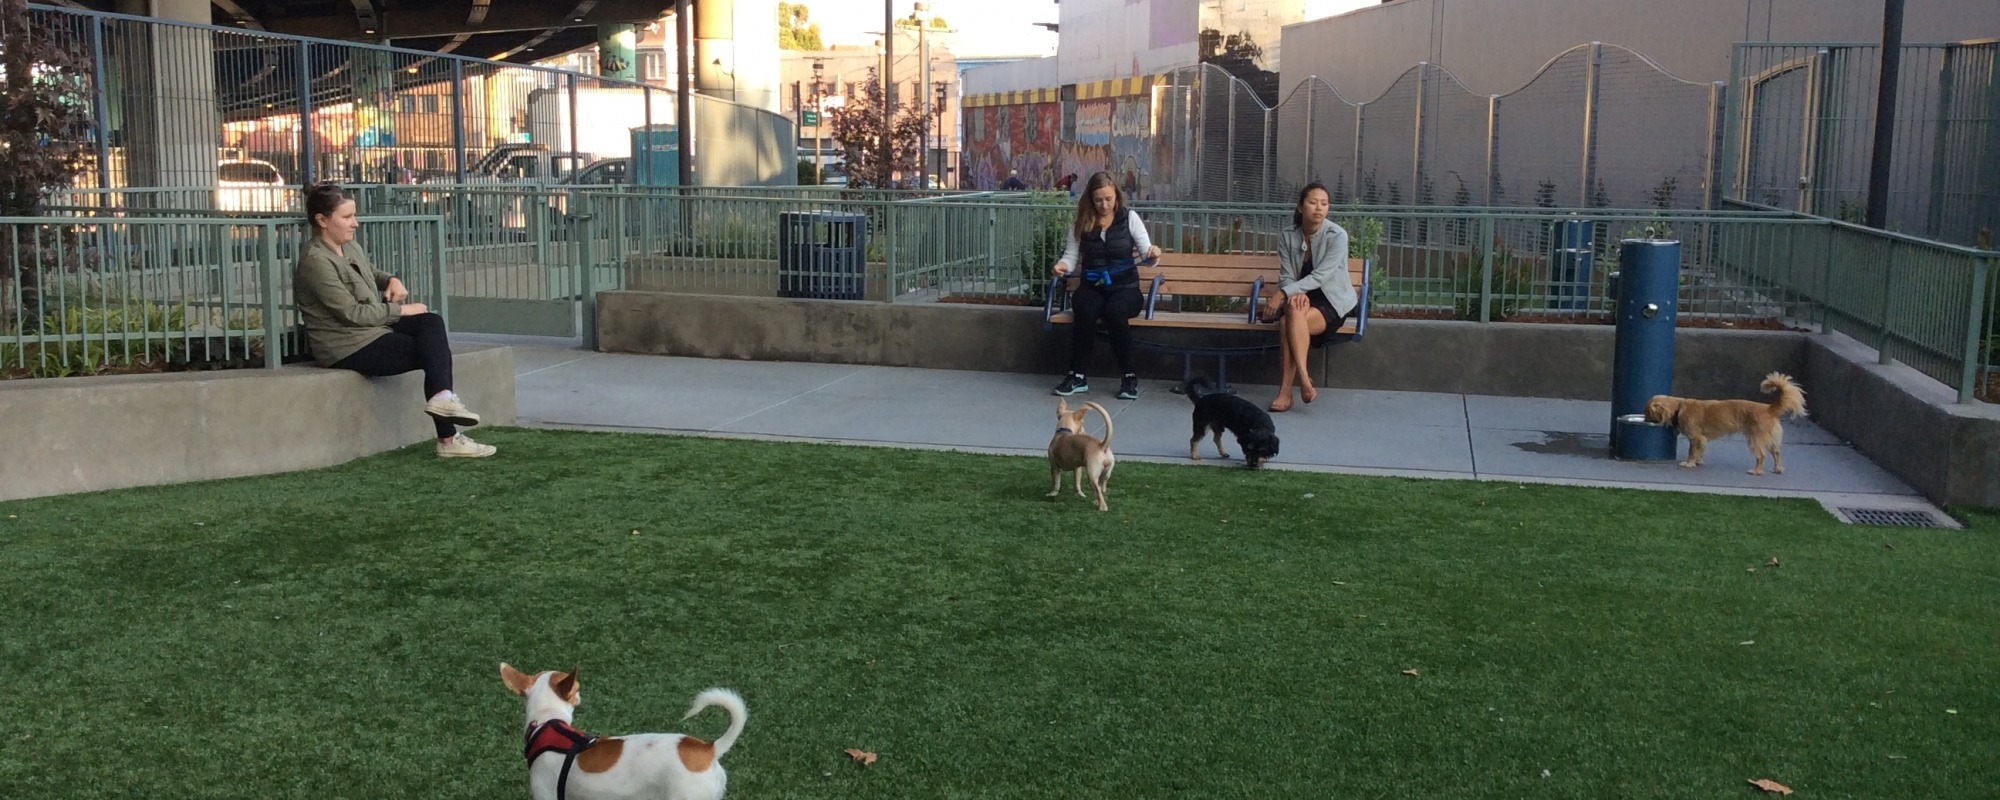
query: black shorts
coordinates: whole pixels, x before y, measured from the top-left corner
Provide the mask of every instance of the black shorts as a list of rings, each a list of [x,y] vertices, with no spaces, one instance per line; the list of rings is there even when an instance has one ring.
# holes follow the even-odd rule
[[[1311,307],[1318,310],[1327,323],[1326,329],[1322,333],[1311,337],[1310,346],[1315,348],[1323,346],[1345,323],[1347,317],[1336,312],[1333,306],[1322,290],[1317,288],[1307,291],[1305,295]],[[1287,309],[1281,309],[1279,314],[1281,318]]]

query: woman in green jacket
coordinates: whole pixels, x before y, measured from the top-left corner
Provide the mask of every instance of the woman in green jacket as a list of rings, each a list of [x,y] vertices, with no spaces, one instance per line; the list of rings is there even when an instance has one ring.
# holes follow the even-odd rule
[[[371,377],[395,375],[419,369],[424,372],[425,412],[434,419],[438,456],[478,458],[493,455],[497,450],[457,432],[458,426],[476,426],[480,419],[452,392],[452,359],[443,319],[421,303],[407,302],[408,293],[400,279],[375,269],[364,250],[354,240],[358,225],[355,201],[336,184],[319,184],[306,191],[306,213],[312,236],[303,247],[294,275],[294,292],[313,356],[323,366],[352,370]]]

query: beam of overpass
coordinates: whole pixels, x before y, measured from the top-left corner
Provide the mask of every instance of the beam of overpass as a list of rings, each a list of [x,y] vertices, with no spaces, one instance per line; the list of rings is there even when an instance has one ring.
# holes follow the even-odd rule
[[[462,6],[446,7],[430,6],[389,9],[381,14],[375,33],[369,34],[356,16],[343,14],[266,20],[267,28],[275,32],[316,37],[341,39],[450,37],[462,34],[511,32],[615,23],[647,23],[663,15],[662,0],[598,0],[579,21],[573,7],[566,4],[514,6],[481,14],[482,5],[475,2],[472,15],[468,15]],[[354,0],[359,5],[369,0]]]

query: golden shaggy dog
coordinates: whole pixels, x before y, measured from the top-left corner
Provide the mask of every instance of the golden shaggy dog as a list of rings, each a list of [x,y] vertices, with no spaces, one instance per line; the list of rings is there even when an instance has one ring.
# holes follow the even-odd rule
[[[1783,474],[1781,418],[1805,414],[1804,392],[1789,376],[1774,372],[1767,375],[1759,387],[1765,393],[1777,392],[1777,397],[1767,404],[1742,399],[1708,400],[1658,395],[1648,400],[1644,415],[1649,423],[1673,425],[1689,439],[1688,458],[1680,463],[1680,467],[1691,468],[1701,465],[1708,440],[1739,433],[1744,434],[1756,463],[1748,474],[1761,476],[1767,451],[1773,460],[1773,473]]]

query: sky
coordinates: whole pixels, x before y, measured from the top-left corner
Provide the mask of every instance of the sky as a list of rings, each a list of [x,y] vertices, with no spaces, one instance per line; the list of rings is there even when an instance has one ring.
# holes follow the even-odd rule
[[[1052,55],[1056,49],[1057,35],[1033,24],[1059,21],[1058,4],[1053,0],[929,0],[926,13],[942,17],[956,32],[949,35],[951,49],[960,57]],[[867,31],[881,31],[884,0],[804,0],[810,11],[811,20],[819,25],[826,44],[872,45],[878,36]],[[1307,20],[1330,16],[1374,4],[1381,0],[1304,0]],[[910,14],[915,0],[891,0],[897,17]]]

